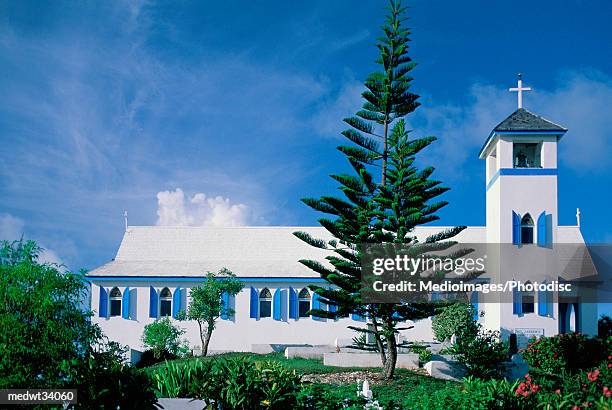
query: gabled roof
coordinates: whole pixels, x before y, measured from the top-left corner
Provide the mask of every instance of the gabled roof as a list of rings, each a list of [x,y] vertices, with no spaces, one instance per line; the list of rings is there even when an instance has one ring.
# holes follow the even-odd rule
[[[126,231],[116,256],[114,260],[89,272],[87,276],[91,278],[112,276],[159,277],[182,277],[203,276],[208,271],[217,271],[225,266],[240,277],[298,277],[311,278],[320,276],[299,263],[299,259],[311,259],[323,262],[330,252],[310,246],[293,235],[294,231],[305,231],[315,238],[329,240],[332,236],[322,227],[229,227],[225,228],[205,227],[187,227],[131,226]],[[470,227],[458,235],[455,239],[467,243],[483,243],[486,239],[485,227]],[[446,229],[446,227],[426,226],[415,228],[415,235],[421,239]]]
[[[564,135],[567,129],[558,124],[552,122],[523,108],[519,108],[500,123],[492,130],[479,152],[479,158],[484,159],[484,155],[490,145],[496,138],[497,134],[534,134],[532,135],[545,134],[554,135],[559,138]]]
[[[519,108],[495,127],[493,131],[498,132],[525,131],[556,131],[565,132],[567,129],[542,117],[531,112],[523,108]]]

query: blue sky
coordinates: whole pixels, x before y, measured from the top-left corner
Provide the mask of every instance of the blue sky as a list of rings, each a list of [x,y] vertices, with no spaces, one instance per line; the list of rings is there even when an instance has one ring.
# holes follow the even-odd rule
[[[360,108],[361,82],[373,68],[384,1],[239,2],[49,2],[0,0],[0,236],[8,238],[24,234],[48,248],[48,258],[62,261],[72,268],[93,268],[113,257],[122,235],[124,208],[132,225],[181,224],[315,225],[318,215],[300,203],[299,197],[333,193],[336,185],[326,176],[347,167],[336,149],[343,118]],[[411,1],[410,25],[413,29],[413,58],[418,62],[413,89],[421,96],[422,107],[408,120],[416,135],[436,135],[441,139],[421,160],[437,167],[437,176],[453,189],[445,196],[451,203],[441,214],[441,224],[484,225],[484,165],[476,156],[490,129],[516,108],[516,96],[507,92],[520,70],[535,91],[525,96],[525,107],[571,129],[560,145],[559,203],[561,224],[575,224],[575,207],[582,209],[583,232],[588,241],[612,241],[612,224],[608,211],[612,196],[612,171],[608,161],[612,153],[612,54],[611,3],[606,1],[479,1],[461,2]]]

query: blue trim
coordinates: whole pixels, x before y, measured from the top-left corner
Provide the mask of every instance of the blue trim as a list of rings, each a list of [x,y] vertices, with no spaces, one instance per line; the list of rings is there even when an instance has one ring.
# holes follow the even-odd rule
[[[258,291],[252,285],[250,288],[250,318],[258,319],[259,317],[259,312],[258,310],[259,306],[259,302]]]
[[[200,276],[150,276],[146,277],[140,276],[84,276],[89,281],[154,281],[177,282],[193,282],[204,281],[208,278]],[[237,278],[243,282],[251,282],[249,283],[266,282],[279,283],[279,282],[302,283],[322,283],[326,281],[321,278],[282,277],[276,277],[272,278],[260,277],[243,278],[239,277]],[[218,280],[224,280],[224,278],[218,278]]]
[[[281,288],[277,288],[273,296],[273,319],[279,322],[282,318],[282,292]]]
[[[225,320],[229,319],[228,311],[230,307],[230,297],[229,293],[225,292],[224,291],[221,295],[221,316],[220,314],[221,319]]]
[[[100,287],[99,298],[99,317],[102,317],[106,318],[108,315],[108,294],[105,288],[104,287]]]
[[[297,291],[291,287],[289,287],[289,318],[294,319],[298,319],[298,307],[299,305]]]
[[[152,318],[157,318],[158,314],[158,298],[157,291],[151,285],[150,287],[150,298],[149,313],[149,317]]]
[[[517,176],[536,175],[558,175],[558,168],[501,168],[492,176],[490,180],[487,184],[486,188],[487,192],[499,177],[501,175]]]
[[[182,295],[180,286],[179,288],[178,286],[173,293],[172,308],[172,316],[176,319],[178,316],[182,308],[181,303],[181,295]]]
[[[122,299],[122,318],[127,319],[129,318],[130,314],[130,291],[129,287],[126,287],[123,294]]]

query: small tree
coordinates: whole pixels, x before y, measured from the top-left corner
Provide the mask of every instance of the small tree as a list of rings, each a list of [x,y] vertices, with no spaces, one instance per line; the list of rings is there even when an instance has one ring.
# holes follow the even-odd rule
[[[216,326],[217,319],[222,316],[231,316],[235,313],[229,304],[223,302],[223,296],[225,295],[233,297],[242,290],[243,285],[232,272],[225,268],[216,273],[208,272],[203,285],[190,289],[190,299],[188,312],[185,317],[190,320],[195,320],[198,324],[200,337],[202,345],[202,355],[207,356],[209,343],[213,332]]]
[[[152,350],[155,358],[159,359],[167,353],[177,356],[183,353],[187,350],[186,341],[180,338],[186,331],[173,324],[169,317],[165,317],[160,320],[156,321],[145,326],[141,340],[146,347]]]

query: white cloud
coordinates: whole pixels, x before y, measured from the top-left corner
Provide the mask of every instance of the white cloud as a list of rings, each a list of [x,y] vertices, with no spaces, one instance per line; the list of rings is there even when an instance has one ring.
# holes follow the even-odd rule
[[[6,214],[0,214],[0,240],[6,240],[11,241],[20,239],[23,234],[24,222],[22,219],[13,216],[5,213]]]
[[[360,82],[351,77],[350,79],[345,82],[339,90],[337,94],[325,100],[320,104],[316,113],[313,117],[312,123],[316,131],[322,136],[335,137],[340,136],[340,132],[348,127],[342,120],[353,115],[360,109],[363,104],[363,100],[361,94],[365,89],[364,85]]]
[[[612,79],[596,72],[584,72],[572,71],[562,73],[556,86],[549,90],[539,88],[532,84],[534,91],[524,96],[525,108],[569,129],[559,146],[560,162],[578,171],[595,171],[605,170],[607,166],[605,159],[612,154],[612,117],[607,113],[612,103]],[[461,167],[471,156],[475,156],[493,128],[516,109],[516,96],[500,85],[474,84],[469,89],[470,103],[465,105],[451,104],[440,104],[426,97],[422,98],[422,106],[416,113],[411,126],[416,129],[415,136],[434,135],[439,137],[439,141],[423,152],[427,162],[435,165],[447,177],[462,177]]]
[[[178,188],[174,191],[162,191],[157,194],[158,204],[157,216],[158,215],[157,225],[164,226],[241,226],[246,225],[250,218],[249,208],[243,204],[231,204],[230,199],[219,196],[213,197],[208,197],[203,193],[197,193],[189,198],[182,189]]]
[[[27,239],[24,233],[25,223],[22,219],[7,213],[0,214],[0,240],[14,241],[23,238]],[[44,248],[39,257],[39,261],[43,263],[53,263],[61,266],[64,263],[54,251],[45,248],[45,246],[39,243],[38,245]]]

